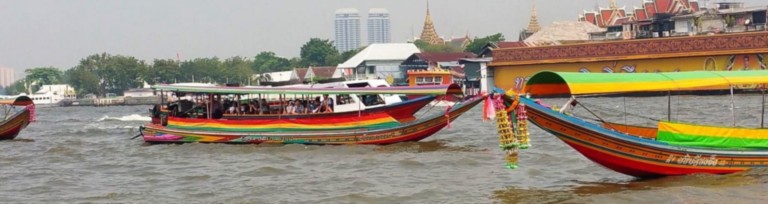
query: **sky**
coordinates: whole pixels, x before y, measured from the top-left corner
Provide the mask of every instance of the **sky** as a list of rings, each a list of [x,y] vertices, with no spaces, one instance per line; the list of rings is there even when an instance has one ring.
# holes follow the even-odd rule
[[[421,33],[427,3],[423,0],[204,0],[0,0],[0,67],[12,67],[20,76],[24,69],[48,66],[67,69],[77,65],[80,60],[90,55],[103,52],[137,57],[149,63],[154,59],[176,58],[177,52],[182,60],[206,57],[228,58],[234,56],[252,57],[263,51],[271,51],[285,58],[298,57],[301,46],[311,38],[333,39],[335,10],[341,8],[357,8],[365,18],[369,8],[386,8],[390,12],[392,42],[405,42]],[[501,32],[510,40],[517,40],[518,32],[528,24],[533,0],[432,0],[428,3],[437,33],[445,37],[460,37],[466,34],[481,37]],[[609,0],[535,0],[540,24],[544,26],[554,21],[574,21],[583,10],[593,10],[597,4],[608,8]],[[620,6],[640,5],[641,0],[616,0]],[[747,6],[766,4],[765,0],[743,0]],[[365,20],[361,19],[361,39],[365,40]]]

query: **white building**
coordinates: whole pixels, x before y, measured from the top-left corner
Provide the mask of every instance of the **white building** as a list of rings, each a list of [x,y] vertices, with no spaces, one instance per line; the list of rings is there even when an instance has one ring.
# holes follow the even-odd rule
[[[390,43],[391,41],[390,21],[389,14],[388,10],[381,8],[371,8],[368,13],[367,26],[367,43],[368,45],[376,43]]]
[[[337,10],[335,16],[335,46],[339,52],[343,52],[355,49],[361,47],[360,20],[360,15],[357,9],[351,8],[343,8]]]
[[[342,70],[347,77],[353,79],[394,79],[389,83],[403,81],[403,71],[400,67],[401,63],[414,53],[420,53],[420,51],[413,43],[386,43],[382,44],[372,44],[343,63],[338,65],[337,68]]]

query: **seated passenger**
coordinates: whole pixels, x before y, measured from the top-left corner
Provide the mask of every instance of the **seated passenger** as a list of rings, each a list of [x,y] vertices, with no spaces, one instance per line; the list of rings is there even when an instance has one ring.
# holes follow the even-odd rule
[[[265,99],[261,99],[261,101],[259,105],[259,114],[270,114],[270,110],[269,105]]]
[[[305,110],[305,109],[303,105],[300,100],[296,100],[294,103],[294,110],[293,114],[303,114]]]

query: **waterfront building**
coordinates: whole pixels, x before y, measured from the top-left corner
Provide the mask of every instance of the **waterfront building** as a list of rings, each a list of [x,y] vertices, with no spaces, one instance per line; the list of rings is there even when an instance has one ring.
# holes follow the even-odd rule
[[[496,49],[492,50],[493,58],[488,71],[494,73],[486,81],[492,81],[495,86],[505,90],[513,89],[520,90],[531,75],[544,70],[564,72],[638,73],[651,72],[668,72],[706,70],[728,71],[751,70],[766,70],[768,51],[768,32],[744,32],[740,33],[711,35],[700,35],[689,37],[680,37],[624,40],[543,46]],[[737,88],[749,89],[757,87],[757,85],[741,85]]]
[[[355,49],[361,47],[360,20],[360,15],[357,9],[351,8],[343,8],[337,10],[335,14],[335,40],[334,42],[336,47],[339,52],[343,52]]]
[[[477,57],[473,52],[458,52],[456,53],[415,53],[406,59],[400,66],[408,78],[409,86],[449,84],[454,83],[462,85],[466,79],[465,76],[464,66],[458,62],[461,59],[472,59]]]
[[[381,8],[371,8],[368,13],[367,26],[367,43],[368,45],[376,43],[390,43],[391,41],[390,19],[388,10]]]
[[[420,53],[420,51],[413,43],[384,43],[382,44],[371,44],[348,60],[343,63],[338,65],[338,69],[341,69],[345,76],[350,79],[386,79],[391,84],[401,83],[405,82],[403,71],[400,68],[400,64],[406,59],[414,53]]]
[[[584,11],[582,15],[580,15],[579,20],[594,24],[600,27],[607,28],[613,26],[619,26],[628,21],[643,21],[654,18],[657,14],[672,15],[672,16],[684,13],[690,13],[699,11],[699,5],[697,0],[642,0],[642,7],[635,7],[631,10],[626,9],[626,7],[619,7],[616,2],[616,0],[610,0],[610,6],[607,8],[598,7],[596,11]]]

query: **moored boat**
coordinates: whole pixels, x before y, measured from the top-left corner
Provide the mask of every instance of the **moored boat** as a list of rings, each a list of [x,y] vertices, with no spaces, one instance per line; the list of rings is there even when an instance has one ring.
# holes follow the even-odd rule
[[[768,83],[768,71],[738,71],[734,72],[698,71],[695,72],[663,73],[642,73],[624,74],[541,72],[533,76],[526,84],[523,94],[534,96],[571,95],[570,100],[564,104],[563,108],[555,109],[530,98],[512,96],[508,98],[526,106],[528,120],[542,129],[554,135],[589,159],[605,167],[621,173],[637,177],[652,177],[701,173],[724,174],[747,170],[751,168],[768,166],[768,129],[758,128],[724,127],[686,123],[677,121],[659,120],[656,127],[644,127],[601,120],[594,122],[569,114],[568,110],[580,106],[592,113],[577,97],[610,94],[649,92],[665,92],[721,89],[740,85]]]
[[[3,109],[4,115],[3,119],[0,123],[0,140],[9,140],[13,139],[34,120],[34,104],[33,100],[25,96],[20,96],[14,99],[0,100],[0,105]]]

